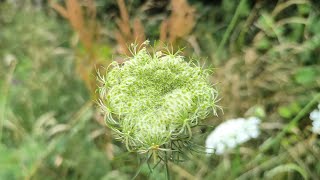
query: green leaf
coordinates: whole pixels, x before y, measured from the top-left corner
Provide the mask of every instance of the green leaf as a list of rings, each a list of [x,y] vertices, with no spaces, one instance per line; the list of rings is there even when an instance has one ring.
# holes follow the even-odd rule
[[[301,68],[296,72],[294,76],[295,80],[298,84],[305,85],[309,85],[315,82],[317,75],[316,69],[312,67],[305,67]]]
[[[272,45],[272,44],[268,38],[264,37],[262,39],[254,43],[256,44],[254,44],[258,49],[263,50],[270,48]]]
[[[290,103],[291,104],[285,106],[281,106],[278,108],[278,112],[281,117],[286,118],[290,118],[295,115],[298,114],[301,109],[301,107],[298,102],[294,102]]]
[[[284,118],[288,118],[292,117],[292,113],[290,109],[288,109],[290,108],[286,106],[282,106],[278,108],[278,112],[280,116]]]

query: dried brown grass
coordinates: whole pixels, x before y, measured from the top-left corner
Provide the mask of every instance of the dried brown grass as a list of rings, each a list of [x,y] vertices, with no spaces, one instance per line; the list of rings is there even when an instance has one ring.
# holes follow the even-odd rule
[[[185,37],[190,34],[196,22],[195,15],[195,8],[189,5],[186,0],[171,0],[171,9],[172,13],[169,17],[163,20],[159,28],[160,29],[159,40],[164,43],[174,44],[177,39]],[[126,6],[124,0],[117,0],[118,5],[120,12],[120,18],[116,21],[118,28],[115,34],[116,39],[119,47],[118,52],[122,54],[131,54],[128,50],[128,44],[134,43],[141,44],[146,40],[145,29],[142,24],[140,19],[136,17],[133,19],[133,23],[131,26],[129,14]]]
[[[194,7],[190,6],[186,0],[171,0],[171,4],[172,12],[169,18],[165,19],[161,24],[160,29],[160,41],[165,42],[173,43],[179,38],[181,38],[191,33],[192,30],[195,25],[196,21],[195,16],[195,12],[196,12]]]
[[[119,29],[115,32],[115,36],[118,44],[118,52],[121,54],[130,54],[127,44],[135,43],[139,44],[143,43],[146,39],[144,31],[144,28],[141,22],[138,18],[134,18],[134,21],[132,26],[131,27],[128,11],[126,6],[124,0],[117,0],[117,3],[119,7],[120,13],[120,18],[116,20],[117,25]]]
[[[78,34],[81,46],[82,44],[84,49],[77,49],[76,66],[76,70],[85,84],[90,93],[93,100],[97,99],[96,88],[98,83],[95,77],[97,73],[97,68],[101,67],[106,62],[102,62],[101,58],[98,53],[96,49],[100,47],[98,40],[99,33],[98,22],[96,18],[96,6],[94,0],[80,1],[82,0],[65,0],[65,8],[59,4],[50,1],[51,7],[56,10],[59,14],[68,20],[70,24],[74,31]],[[94,138],[103,135],[104,135],[105,141],[103,148],[108,158],[111,159],[113,158],[113,146],[111,142],[112,141],[110,133],[107,129],[103,128],[98,130],[94,130],[92,133]],[[104,124],[102,118],[98,112],[94,119],[104,128]],[[84,8],[82,5],[83,2]]]
[[[77,58],[76,65],[76,69],[78,73],[84,82],[91,93],[92,97],[96,98],[95,91],[97,82],[93,76],[93,74],[96,74],[96,70],[95,67],[100,67],[97,65],[101,63],[95,49],[98,45],[97,40],[99,33],[98,23],[96,19],[96,10],[95,1],[93,0],[82,1],[78,0],[65,0],[65,7],[57,3],[50,1],[50,6],[54,9],[62,16],[68,20],[70,24],[74,31],[78,34],[81,46],[82,44],[86,53],[84,54],[79,52]]]

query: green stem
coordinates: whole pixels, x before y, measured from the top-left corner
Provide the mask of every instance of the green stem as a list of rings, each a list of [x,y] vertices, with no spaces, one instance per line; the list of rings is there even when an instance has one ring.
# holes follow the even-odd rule
[[[240,148],[238,145],[236,149],[236,154],[235,158],[233,162],[233,166],[232,170],[233,168],[232,172],[234,177],[237,177],[240,171],[241,165],[241,159]]]
[[[168,165],[168,161],[167,152],[165,152],[165,162],[166,172],[167,180],[170,180],[170,174]]]
[[[233,16],[231,21],[227,28],[226,32],[225,32],[221,41],[218,47],[216,54],[216,58],[220,58],[222,48],[224,47],[231,34],[232,30],[233,30],[240,15],[240,11],[243,7],[245,4],[246,0],[241,0],[237,7],[236,11],[235,12],[234,16]]]
[[[149,153],[147,153],[146,158],[141,162],[139,167],[137,171],[133,177],[132,176],[131,180],[137,179],[136,178],[140,173],[142,169],[144,164],[147,163],[148,163],[148,161],[151,157],[153,154],[152,152],[149,156]]]

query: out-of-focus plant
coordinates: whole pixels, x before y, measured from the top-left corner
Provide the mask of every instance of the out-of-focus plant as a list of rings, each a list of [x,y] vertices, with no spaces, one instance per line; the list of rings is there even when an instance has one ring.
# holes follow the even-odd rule
[[[159,39],[161,42],[175,44],[179,38],[183,38],[190,34],[194,27],[196,22],[195,16],[196,12],[194,7],[190,6],[186,0],[171,0],[170,3],[170,8],[171,12],[170,17],[164,18],[159,28]],[[125,54],[130,55],[130,52],[128,50],[128,44],[135,43],[139,44],[143,43],[146,39],[145,28],[138,17],[134,17],[133,23],[130,23],[130,19],[128,11],[125,4],[124,0],[117,0],[118,5],[120,12],[120,16],[121,18],[116,21],[118,29],[115,33],[117,42],[119,46],[119,52]]]
[[[72,179],[81,177],[85,179],[91,178],[99,179],[110,172],[110,163],[107,159],[106,139],[106,128],[102,128],[92,120],[94,111],[90,97],[79,77],[72,69],[75,65],[71,55],[72,50],[68,45],[67,41],[71,34],[67,24],[46,11],[45,7],[35,8],[31,1],[10,1],[6,3],[1,1],[0,6],[0,48],[0,112],[2,135],[0,142],[0,179]]]
[[[217,66],[216,76],[222,84],[221,89],[224,98],[221,103],[227,105],[231,100],[241,101],[241,108],[236,104],[229,105],[225,112],[231,117],[243,113],[252,106],[252,103],[265,102],[263,106],[273,112],[275,116],[280,116],[286,119],[295,116],[311,97],[310,94],[303,93],[307,88],[315,92],[319,84],[319,61],[314,57],[319,48],[319,36],[315,31],[315,27],[320,26],[317,19],[318,15],[313,10],[310,2],[305,0],[297,1],[292,0],[281,2],[275,6],[271,6],[267,8],[262,8],[268,3],[261,1],[252,4],[252,11],[241,12],[248,8],[248,3],[240,4],[246,9],[241,9],[240,16],[227,41],[231,41],[234,43],[226,43],[228,46],[221,50],[221,61],[216,59],[216,51],[211,51],[219,46],[214,42],[223,34],[214,28],[223,26],[219,24],[210,24],[214,32],[218,31],[211,38],[211,35],[198,35],[201,47],[211,55],[213,62]],[[199,22],[199,28],[204,25]],[[288,107],[295,103],[295,107]],[[278,109],[278,111],[271,110],[274,108]],[[247,16],[245,20],[243,14]]]
[[[71,26],[78,36],[80,41],[80,46],[76,48],[77,58],[76,68],[79,74],[85,83],[88,89],[91,93],[92,97],[96,97],[94,91],[96,87],[96,82],[94,76],[96,68],[99,68],[102,64],[107,62],[106,59],[110,58],[110,48],[106,45],[102,45],[99,41],[99,24],[96,18],[96,7],[95,0],[85,1],[85,7],[82,6],[82,1],[76,0],[65,0],[65,8],[52,0],[50,2],[52,8],[53,8],[62,16],[68,20]]]
[[[130,51],[128,51],[128,44],[134,43],[141,44],[146,40],[145,34],[144,32],[144,28],[140,19],[138,18],[134,18],[134,21],[131,29],[131,26],[129,14],[126,6],[124,0],[117,0],[117,2],[120,12],[120,19],[117,19],[116,23],[118,27],[118,29],[115,33],[115,37],[119,46],[118,52],[122,54],[130,54]]]
[[[181,38],[187,35],[191,32],[194,27],[196,22],[195,19],[195,8],[189,5],[187,1],[185,0],[171,0],[171,12],[172,10],[170,17],[166,19],[161,23],[160,32],[160,41],[165,42],[173,43],[179,38]]]

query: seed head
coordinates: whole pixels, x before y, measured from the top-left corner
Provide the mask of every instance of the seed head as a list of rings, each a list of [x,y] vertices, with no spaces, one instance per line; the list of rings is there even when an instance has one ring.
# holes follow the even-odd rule
[[[122,64],[112,63],[112,69],[106,73],[105,77],[102,77],[104,86],[99,87],[100,99],[99,103],[106,115],[106,124],[118,134],[118,138],[126,144],[127,149],[131,151],[146,152],[155,148],[164,149],[169,147],[169,142],[192,138],[191,127],[198,125],[199,121],[205,118],[211,113],[215,114],[216,104],[217,92],[208,81],[209,71],[201,68],[190,62],[187,62],[181,54],[162,51],[158,51],[154,54],[150,54],[145,46],[139,50],[134,45],[133,56],[128,58],[128,60]]]

